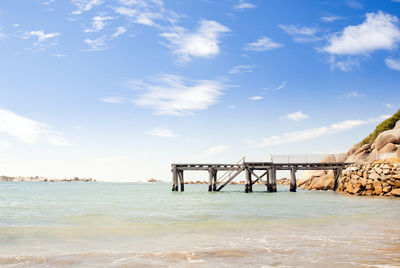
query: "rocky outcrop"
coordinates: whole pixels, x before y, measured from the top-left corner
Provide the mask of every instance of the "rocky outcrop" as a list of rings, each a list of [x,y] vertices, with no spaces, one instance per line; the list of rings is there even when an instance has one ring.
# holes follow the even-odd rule
[[[400,196],[400,164],[396,163],[384,162],[382,163],[375,163],[355,164],[348,167],[342,173],[342,178],[339,184],[338,189],[339,192],[344,192],[350,194],[368,196],[376,195],[381,196]]]
[[[400,121],[397,122],[393,129],[384,131],[377,136],[375,140],[372,144],[365,144],[361,146],[361,143],[356,144],[351,147],[347,153],[348,156],[346,162],[371,162],[385,156],[395,156],[400,158]]]

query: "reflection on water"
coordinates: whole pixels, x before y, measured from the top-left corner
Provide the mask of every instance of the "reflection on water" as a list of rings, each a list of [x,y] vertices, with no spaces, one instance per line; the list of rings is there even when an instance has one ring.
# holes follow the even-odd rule
[[[359,267],[363,265],[371,267],[392,267],[400,264],[400,199],[355,197],[342,195],[331,192],[314,192],[300,191],[292,194],[284,187],[277,193],[264,193],[264,186],[255,187],[259,192],[248,194],[241,192],[242,186],[230,186],[222,193],[207,193],[205,185],[188,185],[185,193],[171,192],[169,184],[56,183],[3,182],[0,190],[0,266],[23,267],[83,266],[92,265],[122,267],[158,267],[162,266],[207,267],[301,266],[306,267]]]

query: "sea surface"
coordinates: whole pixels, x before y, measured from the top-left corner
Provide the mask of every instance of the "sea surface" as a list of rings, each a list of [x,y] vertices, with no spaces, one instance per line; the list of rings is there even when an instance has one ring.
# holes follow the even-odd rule
[[[233,185],[225,188],[223,192],[207,193],[207,185],[186,185],[185,192],[170,192],[170,184],[104,183],[71,182],[67,183],[19,182],[0,182],[0,267],[7,267],[309,267],[400,267],[400,199],[347,196],[333,192],[300,191],[291,194],[285,186],[278,187],[278,193],[265,193],[265,186],[255,186],[255,192],[249,194],[243,193],[243,186]]]

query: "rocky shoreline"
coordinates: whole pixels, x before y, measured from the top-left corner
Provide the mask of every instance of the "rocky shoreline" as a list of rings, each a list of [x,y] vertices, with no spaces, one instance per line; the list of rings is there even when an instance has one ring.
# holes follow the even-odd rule
[[[337,191],[355,195],[368,196],[376,195],[377,196],[396,196],[400,197],[400,164],[393,164],[389,162],[385,162],[383,163],[375,163],[355,164],[350,166],[342,172],[342,178]]]
[[[19,182],[23,181],[38,182],[96,182],[96,180],[91,178],[81,178],[77,177],[71,178],[61,179],[57,179],[41,177],[35,176],[37,177],[24,177],[20,176],[16,177],[4,176],[0,176],[0,182],[3,181],[8,181]]]

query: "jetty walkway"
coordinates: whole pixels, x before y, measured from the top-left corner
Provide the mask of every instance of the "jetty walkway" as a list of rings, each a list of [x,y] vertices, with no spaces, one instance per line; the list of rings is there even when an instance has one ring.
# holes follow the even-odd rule
[[[245,193],[252,192],[252,187],[256,182],[260,182],[266,186],[268,192],[277,192],[277,186],[276,172],[280,170],[286,170],[290,171],[290,191],[295,193],[297,188],[296,175],[296,171],[301,170],[334,170],[334,189],[337,189],[340,179],[342,171],[346,166],[353,163],[344,162],[345,154],[326,154],[322,155],[272,155],[270,162],[247,162],[244,157],[235,164],[226,164],[210,163],[198,164],[174,163],[171,165],[172,177],[172,191],[177,191],[180,184],[180,191],[184,191],[184,171],[207,171],[209,175],[208,186],[208,191],[221,191],[227,185],[243,172],[245,172]],[[220,171],[224,172],[218,179],[217,175]]]

